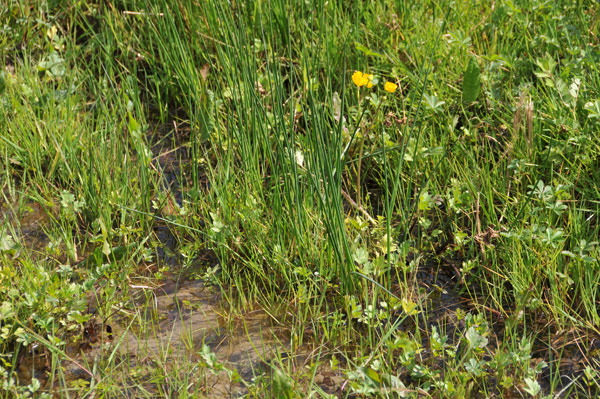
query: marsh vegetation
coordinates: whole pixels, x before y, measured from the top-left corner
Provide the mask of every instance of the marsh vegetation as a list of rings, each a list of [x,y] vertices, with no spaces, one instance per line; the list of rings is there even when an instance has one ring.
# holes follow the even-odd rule
[[[0,8],[0,391],[5,398],[51,397],[444,398],[592,398],[600,396],[600,265],[599,261],[600,149],[600,4],[593,0],[414,1],[278,0],[267,1],[113,0],[80,2],[2,0]]]

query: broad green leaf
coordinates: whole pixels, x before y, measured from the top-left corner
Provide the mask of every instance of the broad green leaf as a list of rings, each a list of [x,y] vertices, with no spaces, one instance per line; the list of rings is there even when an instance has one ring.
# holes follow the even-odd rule
[[[463,79],[462,90],[462,99],[464,103],[470,103],[474,102],[477,98],[479,93],[480,87],[480,70],[478,64],[472,57],[464,73]]]
[[[379,374],[373,369],[370,367],[365,367],[365,373],[370,379],[379,384],[381,384],[381,378]]]

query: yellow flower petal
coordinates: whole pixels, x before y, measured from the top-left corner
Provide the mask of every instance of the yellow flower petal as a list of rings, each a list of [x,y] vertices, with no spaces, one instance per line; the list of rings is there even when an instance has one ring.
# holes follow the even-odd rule
[[[384,90],[389,91],[387,92],[393,93],[397,90],[398,86],[398,85],[391,82],[386,82],[384,86]]]
[[[360,87],[366,84],[364,81],[363,73],[359,71],[355,71],[353,75],[352,76],[352,80],[356,86]]]
[[[365,86],[369,88],[373,87],[373,85],[372,81],[374,77],[375,76],[371,74],[367,74],[360,71],[355,71],[352,76],[352,80],[356,86],[360,87]]]

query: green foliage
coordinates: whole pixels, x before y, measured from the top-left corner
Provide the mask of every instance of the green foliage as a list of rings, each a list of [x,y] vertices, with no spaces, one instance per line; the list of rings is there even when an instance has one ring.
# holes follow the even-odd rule
[[[544,340],[571,331],[584,352],[600,328],[599,170],[600,80],[597,36],[599,5],[594,1],[399,2],[387,1],[168,1],[62,2],[39,0],[30,4],[13,0],[0,7],[0,357],[5,396],[29,397],[45,389],[34,380],[16,381],[18,357],[40,344],[52,358],[52,380],[66,388],[59,363],[68,361],[66,349],[90,320],[89,297],[97,298],[99,315],[108,319],[117,314],[139,322],[139,333],[150,330],[127,287],[149,287],[166,274],[198,275],[220,288],[228,313],[238,315],[262,307],[283,331],[293,354],[308,343],[314,345],[304,364],[281,360],[252,382],[244,380],[205,345],[176,372],[165,366],[149,378],[161,394],[204,395],[205,369],[244,386],[248,395],[292,398],[325,394],[314,378],[329,359],[344,359],[335,366],[345,382],[336,394],[360,397],[437,397],[444,398],[578,395],[591,397],[598,392],[598,362],[588,355],[583,373],[565,376],[558,365],[563,351]],[[93,364],[96,374],[91,381],[72,382],[83,395],[110,394],[119,391],[110,378],[120,374],[141,382],[147,371],[116,362],[118,343],[109,355]],[[167,223],[185,270],[156,265],[151,251],[161,245],[154,234]],[[176,189],[159,161],[171,153],[161,145],[185,152]],[[34,202],[44,210],[39,230],[48,239],[35,247],[25,209]],[[461,297],[460,305],[442,319],[437,317],[445,295]],[[217,260],[208,266],[198,260],[208,253]],[[365,82],[354,80],[357,70]]]
[[[474,59],[470,57],[468,65],[465,71],[463,76],[462,91],[462,98],[463,102],[468,104],[474,102],[477,98],[479,94],[480,88],[480,71],[479,67]]]

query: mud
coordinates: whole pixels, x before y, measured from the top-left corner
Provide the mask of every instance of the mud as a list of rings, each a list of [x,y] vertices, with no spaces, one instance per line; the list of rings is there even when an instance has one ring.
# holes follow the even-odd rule
[[[57,207],[48,209],[35,202],[29,202],[20,206],[14,203],[12,207],[5,203],[0,209],[0,228],[4,225],[10,225],[15,230],[16,236],[12,238],[21,245],[23,250],[27,250],[39,255],[43,253],[50,242],[50,240],[45,231],[50,222],[50,216],[48,212]]]
[[[179,284],[172,280],[163,287],[152,289],[138,288],[138,296],[145,299],[130,322],[123,318],[116,317],[103,322],[94,318],[86,327],[83,339],[77,344],[68,345],[66,351],[67,357],[62,360],[62,374],[64,381],[50,380],[51,368],[51,356],[47,353],[37,353],[33,348],[21,359],[18,376],[20,381],[28,381],[34,376],[43,383],[42,390],[57,393],[66,385],[73,386],[79,383],[90,383],[99,377],[91,365],[101,364],[111,358],[122,367],[127,364],[127,370],[136,370],[139,380],[131,382],[129,377],[114,383],[118,386],[135,386],[153,395],[167,391],[169,387],[155,385],[151,382],[153,370],[160,368],[175,368],[165,372],[179,374],[180,378],[187,377],[212,398],[223,398],[238,397],[246,393],[245,385],[251,383],[253,378],[269,371],[268,361],[283,349],[271,329],[268,316],[260,311],[245,315],[243,319],[231,321],[234,325],[233,329],[226,328],[222,310],[220,296],[215,289],[206,286],[200,281],[185,281]],[[237,370],[243,381],[236,383],[231,381],[226,371],[213,373],[204,363],[202,349],[205,344],[217,360],[230,370]],[[180,370],[175,369],[179,365],[185,366]]]

